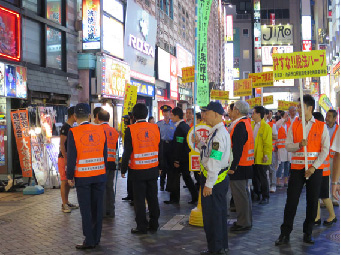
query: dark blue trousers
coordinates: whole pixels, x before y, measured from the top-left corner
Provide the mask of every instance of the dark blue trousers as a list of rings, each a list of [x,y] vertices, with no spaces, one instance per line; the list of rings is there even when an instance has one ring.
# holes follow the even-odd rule
[[[82,220],[83,235],[85,236],[85,245],[90,246],[97,245],[100,241],[102,228],[103,208],[103,198],[105,187],[105,182],[99,182],[97,183],[84,184],[76,186],[78,201],[79,203]]]
[[[228,249],[228,241],[227,218],[227,201],[226,196],[228,189],[229,176],[226,176],[225,180],[213,186],[212,195],[203,198],[203,190],[205,185],[206,179],[202,173],[201,182],[201,195],[203,218],[204,228],[208,245],[208,250],[211,252],[217,252],[223,249]]]

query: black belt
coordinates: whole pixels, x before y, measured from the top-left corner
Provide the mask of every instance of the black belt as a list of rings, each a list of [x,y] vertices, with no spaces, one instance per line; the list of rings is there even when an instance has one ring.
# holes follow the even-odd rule
[[[168,144],[172,142],[172,140],[160,140],[163,142]]]

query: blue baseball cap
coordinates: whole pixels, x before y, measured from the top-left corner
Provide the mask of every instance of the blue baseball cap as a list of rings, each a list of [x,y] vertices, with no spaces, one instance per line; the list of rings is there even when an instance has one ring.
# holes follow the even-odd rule
[[[80,103],[76,105],[75,108],[75,113],[76,115],[81,114],[90,114],[91,112],[89,104],[85,103]]]
[[[211,102],[207,105],[206,110],[207,111],[211,110],[221,115],[225,114],[224,113],[224,110],[222,106],[219,102]]]

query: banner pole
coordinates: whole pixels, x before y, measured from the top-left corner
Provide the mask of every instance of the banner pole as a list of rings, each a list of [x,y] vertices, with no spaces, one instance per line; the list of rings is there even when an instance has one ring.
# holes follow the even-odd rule
[[[193,134],[195,139],[196,123],[196,115],[197,97],[197,77],[198,59],[197,55],[198,53],[198,48],[197,50],[198,42],[198,0],[196,0],[195,3],[195,60],[194,85],[194,96],[193,98],[194,114],[193,126],[194,130]],[[193,147],[195,148],[195,143],[194,141]]]
[[[299,79],[300,93],[300,99],[301,109],[302,119],[303,135],[303,139],[306,139],[307,137],[306,131],[305,112],[303,98],[303,83],[302,79]],[[305,167],[305,171],[309,170],[308,169],[307,152],[307,148],[308,147],[304,146],[304,155]],[[306,178],[307,180],[309,179],[307,178]]]

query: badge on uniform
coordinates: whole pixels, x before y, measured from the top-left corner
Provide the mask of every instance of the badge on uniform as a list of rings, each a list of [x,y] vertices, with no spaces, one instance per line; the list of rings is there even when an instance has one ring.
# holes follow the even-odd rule
[[[213,142],[212,147],[213,150],[218,150],[219,148],[219,142]]]

